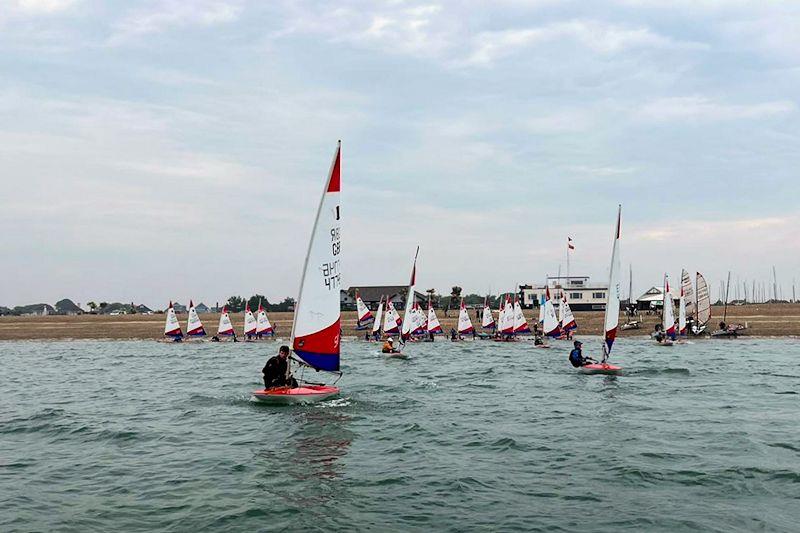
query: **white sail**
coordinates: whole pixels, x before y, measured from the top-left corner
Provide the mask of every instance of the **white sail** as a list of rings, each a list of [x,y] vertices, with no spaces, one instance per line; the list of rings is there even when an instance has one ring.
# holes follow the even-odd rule
[[[502,294],[498,296],[498,317],[496,322],[498,331],[502,331],[502,327],[504,323],[503,317],[505,304],[505,299]]]
[[[614,234],[612,249],[611,263],[609,271],[609,278],[608,291],[606,297],[606,307],[604,319],[604,330],[603,363],[607,360],[610,355],[612,347],[616,337],[619,319],[620,303],[620,268],[619,245],[621,230],[621,204],[618,208],[618,214]]]
[[[514,303],[514,334],[521,334],[530,333],[531,331],[526,320],[521,306],[517,298],[515,296]]]
[[[165,327],[164,334],[165,336],[178,337],[183,337],[180,325],[173,307],[173,305],[171,301],[167,310]]]
[[[374,319],[371,312],[362,299],[356,290],[356,300],[358,321],[359,325],[366,324],[369,320]]]
[[[695,313],[695,303],[694,292],[688,271],[682,269],[681,278],[681,289],[684,296],[685,310],[687,316],[693,316]]]
[[[711,317],[710,297],[707,284],[705,278],[697,271],[696,278],[696,296],[697,326],[705,326],[709,321]]]
[[[678,309],[678,333],[681,335],[686,335],[686,325],[687,319],[686,302],[686,298],[684,292],[683,287],[681,287]]]
[[[543,308],[544,313],[543,326],[543,330],[545,335],[553,337],[560,335],[559,323],[557,318],[552,300],[550,296],[549,287],[546,287],[546,296]]]
[[[427,326],[427,332],[437,334],[443,332],[440,322],[430,301],[428,307]]]
[[[485,302],[482,315],[482,328],[490,329],[495,326],[495,320],[492,311],[487,302]]]
[[[506,298],[505,307],[504,307],[500,325],[500,331],[504,334],[513,334],[514,318],[514,314],[512,305],[510,297],[507,294]]]
[[[226,307],[223,307],[219,322],[217,335],[228,336],[234,334],[234,328],[230,319],[229,314]]]
[[[250,309],[248,304],[245,309],[244,324],[244,335],[255,335],[257,327],[257,323],[256,319],[254,315]]]
[[[664,297],[662,311],[662,325],[665,333],[673,338],[675,334],[675,321],[673,309],[673,299],[671,294],[668,280],[665,275],[664,290]]]
[[[401,333],[402,339],[407,339],[414,330],[416,321],[415,315],[413,311],[415,303],[415,296],[414,292],[415,284],[416,264],[419,248],[418,246],[413,263],[411,276],[406,298],[404,317]]]
[[[273,329],[264,309],[260,304],[259,306],[257,317],[257,321],[256,334],[265,335],[273,335]]]
[[[381,327],[381,322],[383,314],[383,309],[384,305],[383,302],[383,298],[381,297],[375,316],[373,324],[372,329],[373,334],[379,331]]]
[[[562,331],[564,332],[577,329],[577,324],[566,297],[566,293],[564,291],[560,308],[560,326]]]
[[[460,306],[458,321],[458,332],[461,334],[471,333],[474,329],[465,306],[463,299],[462,300]]]
[[[396,310],[392,301],[388,298],[384,321],[384,334],[397,334],[400,330],[401,320],[399,314]]]
[[[540,300],[539,304],[538,321],[540,325],[543,325],[545,317],[545,303]]]
[[[327,371],[338,371],[340,367],[341,312],[340,308],[341,274],[341,231],[340,208],[341,174],[341,146],[339,142],[325,184],[316,216],[303,269],[292,329],[292,347],[296,355],[312,368]]]
[[[190,304],[188,312],[187,335],[194,336],[202,336],[206,335],[202,322],[200,320],[195,307],[190,300]]]

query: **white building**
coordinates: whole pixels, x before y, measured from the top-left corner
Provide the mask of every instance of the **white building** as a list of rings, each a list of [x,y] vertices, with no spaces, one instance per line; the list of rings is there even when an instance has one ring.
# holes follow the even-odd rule
[[[567,300],[572,310],[581,311],[600,311],[605,310],[606,297],[608,288],[607,284],[591,283],[589,277],[581,276],[553,276],[546,279],[547,286],[550,290],[550,295],[557,309],[562,296],[566,292]],[[522,305],[527,308],[538,306],[545,300],[545,286],[524,285],[519,287],[522,298]]]

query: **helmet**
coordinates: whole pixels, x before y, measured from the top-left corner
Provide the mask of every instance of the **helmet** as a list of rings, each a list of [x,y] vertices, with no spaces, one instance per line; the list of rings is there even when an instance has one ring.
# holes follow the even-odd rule
[[[392,343],[393,343],[393,340],[390,336],[387,340],[387,342]]]

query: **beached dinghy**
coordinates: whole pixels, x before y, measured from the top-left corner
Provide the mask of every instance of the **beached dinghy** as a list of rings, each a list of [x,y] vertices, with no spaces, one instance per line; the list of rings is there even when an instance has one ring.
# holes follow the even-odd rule
[[[619,320],[620,302],[620,269],[619,246],[621,223],[621,205],[618,209],[618,214],[612,250],[608,289],[606,299],[606,306],[604,322],[604,331],[603,356],[601,362],[582,366],[578,370],[583,373],[592,374],[618,374],[623,367],[607,363],[616,337]]]
[[[304,265],[292,328],[292,348],[301,366],[318,370],[340,374],[341,319],[340,302],[341,278],[340,261],[341,244],[340,207],[340,144],[336,151],[319,206]],[[253,391],[252,396],[260,401],[275,404],[291,404],[317,402],[338,395],[340,391],[335,385],[307,384],[298,379],[300,386],[292,388],[286,387]]]

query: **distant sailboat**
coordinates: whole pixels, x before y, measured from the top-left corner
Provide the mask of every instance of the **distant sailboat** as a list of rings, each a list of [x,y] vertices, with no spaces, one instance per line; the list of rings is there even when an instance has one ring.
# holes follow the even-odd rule
[[[357,314],[358,315],[356,329],[361,330],[366,329],[369,325],[370,321],[374,322],[374,318],[371,312],[362,299],[357,289],[355,295],[356,296]]]
[[[482,316],[482,322],[481,327],[484,329],[493,329],[496,327],[496,323],[492,313],[492,311],[488,303],[488,297],[486,297],[484,303],[483,311]]]
[[[206,335],[206,333],[202,323],[200,320],[195,307],[190,299],[190,303],[188,312],[187,335],[195,337],[204,336]]]
[[[515,294],[514,301],[514,327],[513,332],[518,335],[523,334],[532,333],[525,318],[522,308],[516,295]]]
[[[686,298],[683,285],[682,284],[680,292],[678,308],[678,335],[682,337],[686,337],[687,333],[687,305]]]
[[[378,308],[376,312],[375,317],[373,322],[372,331],[373,336],[377,336],[379,334],[381,327],[381,319],[382,321],[384,303],[383,302],[383,296],[380,297]]]
[[[173,306],[173,304],[170,300],[166,315],[166,320],[164,334],[165,336],[175,338],[182,338],[183,336],[181,328],[175,312]]]
[[[291,345],[294,353],[301,363],[318,371],[340,373],[341,325],[340,295],[341,287],[341,232],[340,209],[341,165],[341,145],[339,142],[327,177],[317,212],[303,268],[298,297],[296,301],[291,337]],[[337,395],[340,390],[334,386],[305,383],[301,381],[297,387],[284,387],[254,391],[253,396],[260,400],[278,403],[304,403],[322,400]],[[290,362],[287,369],[287,381],[292,379]]]
[[[405,341],[409,339],[412,333],[418,326],[418,316],[414,311],[415,301],[415,297],[414,293],[415,289],[416,265],[419,249],[419,247],[417,247],[412,267],[412,270],[406,298],[406,302],[404,315],[404,319],[402,323],[401,339]]]
[[[402,320],[397,312],[391,299],[387,298],[387,306],[384,318],[384,334],[389,335],[400,333],[400,329],[402,324]]]
[[[621,206],[619,206],[612,248],[611,263],[609,271],[609,281],[605,308],[603,354],[601,362],[582,366],[579,370],[584,373],[615,374],[623,369],[618,366],[607,363],[616,338],[619,323],[620,301],[621,292],[620,287],[620,268],[619,245],[621,230]]]
[[[504,335],[513,335],[514,329],[514,315],[512,303],[509,295],[506,295],[505,304],[501,318],[500,327],[500,332]]]
[[[559,310],[559,322],[562,335],[565,335],[572,331],[576,330],[578,326],[567,300],[566,292],[563,291],[561,304]]]
[[[442,334],[443,330],[439,320],[432,305],[430,296],[428,301],[427,320],[427,330],[429,334]]]
[[[561,334],[558,321],[550,294],[549,287],[545,287],[545,301],[543,309],[544,316],[543,323],[543,331],[546,336],[551,337],[559,337]]]
[[[707,282],[700,272],[696,272],[696,285],[695,304],[696,314],[695,321],[691,330],[694,335],[700,335],[704,333],[711,316],[711,312],[710,297]]]
[[[471,334],[475,331],[471,321],[464,302],[464,300],[462,297],[460,305],[458,321],[458,331],[459,335]]]
[[[246,303],[244,321],[244,335],[248,338],[256,334],[257,325],[257,321],[255,317],[249,307],[249,303]]]
[[[256,324],[257,322],[256,332],[256,336],[274,336],[274,330],[269,320],[263,307],[259,301],[259,306],[258,310]]]
[[[219,322],[217,336],[233,336],[235,333],[235,331],[229,316],[226,305],[224,306],[221,314]]]
[[[696,310],[694,292],[689,272],[683,269],[681,273],[681,289],[684,297],[686,317],[691,317],[695,315]]]
[[[665,337],[657,339],[660,344],[668,346],[671,345],[675,338],[675,322],[673,308],[673,300],[670,291],[669,283],[667,275],[665,273],[664,280],[664,286],[662,312],[662,327]]]

